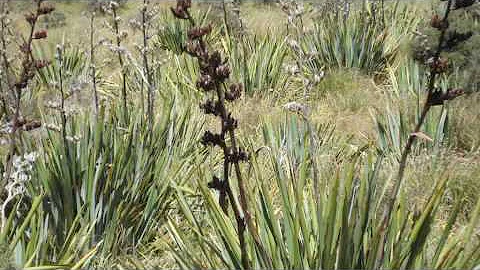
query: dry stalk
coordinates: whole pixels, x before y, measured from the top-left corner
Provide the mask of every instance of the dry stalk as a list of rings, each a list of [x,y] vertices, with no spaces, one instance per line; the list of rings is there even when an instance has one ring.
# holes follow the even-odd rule
[[[433,106],[443,105],[445,101],[454,99],[465,92],[461,89],[449,89],[445,92],[436,88],[435,83],[438,75],[446,72],[448,66],[448,62],[446,58],[441,57],[442,51],[446,48],[444,44],[446,40],[446,34],[449,27],[449,23],[448,19],[451,11],[453,10],[467,7],[475,3],[475,1],[469,0],[456,0],[453,6],[454,0],[448,0],[443,18],[441,18],[437,15],[433,16],[430,25],[440,31],[435,53],[429,60],[430,70],[427,86],[427,96],[417,123],[409,137],[401,155],[399,163],[399,168],[395,183],[392,191],[389,195],[380,226],[380,231],[382,235],[380,252],[375,268],[380,268],[384,257],[384,248],[387,236],[386,234],[388,225],[389,225],[392,212],[403,181],[408,157],[416,140],[417,136],[421,133],[421,129],[428,113]],[[457,44],[464,41],[466,40],[459,40]],[[453,47],[454,43],[449,45]]]
[[[262,255],[266,254],[260,242],[256,227],[250,216],[248,205],[247,190],[241,170],[240,163],[248,160],[248,155],[238,145],[235,131],[238,126],[237,121],[227,109],[226,102],[232,102],[240,98],[244,86],[234,83],[227,86],[227,82],[231,71],[227,61],[223,59],[219,51],[210,51],[203,37],[212,31],[212,26],[198,26],[189,11],[191,4],[191,0],[177,0],[177,6],[171,10],[176,18],[190,21],[191,28],[188,32],[188,39],[184,51],[198,60],[200,68],[200,75],[197,81],[197,87],[205,92],[209,98],[200,106],[205,114],[213,115],[219,118],[221,129],[220,133],[214,133],[210,131],[206,131],[202,139],[204,145],[221,147],[223,154],[223,179],[214,176],[212,181],[208,183],[209,187],[216,190],[220,193],[219,204],[223,211],[227,216],[229,205],[231,206],[236,219],[240,246],[242,267],[247,270],[251,268],[248,255],[245,235],[247,227]],[[229,177],[231,166],[234,170],[238,185],[239,203],[237,202],[230,183]]]

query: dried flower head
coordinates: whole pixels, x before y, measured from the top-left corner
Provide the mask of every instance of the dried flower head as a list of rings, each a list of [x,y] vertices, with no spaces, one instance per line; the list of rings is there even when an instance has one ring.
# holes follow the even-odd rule
[[[206,74],[204,74],[200,76],[196,84],[197,88],[200,88],[204,90],[205,91],[210,91],[214,89],[215,87],[215,83],[213,79],[210,75]]]
[[[43,39],[47,37],[47,31],[45,30],[40,30],[36,32],[35,32],[33,36],[34,39]]]
[[[39,69],[43,68],[51,64],[51,62],[47,60],[35,60],[35,66],[38,70]]]
[[[42,4],[38,10],[38,13],[41,15],[45,15],[50,13],[55,10],[55,8],[53,4],[45,3],[47,4]]]
[[[189,19],[190,15],[189,16],[188,10],[191,6],[191,0],[179,0],[178,2],[177,0],[177,5],[174,9],[172,6],[171,10],[173,14],[176,18],[183,19]]]
[[[223,181],[217,177],[215,176],[214,175],[212,181],[207,184],[208,187],[212,189],[219,190],[217,191],[222,191],[226,190],[227,186],[225,181]]]
[[[188,38],[192,40],[198,39],[201,38],[206,35],[210,34],[212,30],[212,26],[210,23],[209,25],[202,27],[195,27],[189,30],[187,34]]]
[[[427,61],[427,62],[430,66],[432,72],[435,73],[439,74],[445,72],[448,68],[448,59],[443,57],[440,57],[436,60],[432,58]]]
[[[441,30],[447,29],[449,26],[449,25],[448,21],[444,21],[438,14],[434,14],[436,15],[433,15],[430,22],[430,26],[436,29]]]
[[[201,142],[203,145],[208,146],[214,146],[225,147],[225,142],[223,137],[219,134],[215,134],[210,131],[207,130],[202,137]]]
[[[444,101],[451,100],[452,100],[464,94],[465,93],[463,89],[449,89],[445,92],[441,89],[435,89],[430,96],[428,100],[428,104],[431,106],[443,105]]]
[[[226,130],[228,130],[232,131],[238,127],[238,123],[237,120],[232,117],[231,113],[229,113],[227,117],[223,120],[223,124]]]
[[[219,66],[222,64],[222,59],[221,55],[219,51],[214,51],[210,57],[209,56],[208,63],[208,67],[209,67],[214,70]]]
[[[204,57],[207,53],[205,49],[203,48],[202,47],[198,41],[192,40],[188,40],[184,49],[188,54],[194,57],[199,57],[204,58]]]
[[[201,104],[200,103],[200,107],[204,112],[206,114],[211,114],[217,116],[221,115],[221,104],[217,101],[210,100],[210,99],[205,102]]]
[[[241,96],[241,94],[243,90],[243,84],[239,83],[237,84],[231,84],[228,91],[225,92],[225,99],[230,102],[239,99]]]
[[[26,123],[22,126],[22,129],[25,131],[30,131],[38,128],[41,127],[41,122],[37,120],[33,120],[31,121],[30,121]]]
[[[31,25],[32,25],[36,22],[37,18],[37,15],[31,12],[25,15],[25,17],[26,21]]]
[[[229,77],[231,71],[229,66],[227,65],[229,64],[222,64],[215,69],[215,74],[217,79],[218,77],[219,81],[223,81]]]

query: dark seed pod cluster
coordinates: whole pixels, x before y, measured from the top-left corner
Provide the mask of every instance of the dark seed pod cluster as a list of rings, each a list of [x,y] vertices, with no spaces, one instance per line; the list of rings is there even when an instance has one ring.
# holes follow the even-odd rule
[[[205,114],[213,115],[220,118],[222,128],[220,134],[215,134],[210,131],[206,131],[201,141],[205,146],[218,146],[224,149],[226,163],[235,163],[247,160],[248,155],[239,149],[227,149],[226,136],[228,132],[233,132],[238,126],[237,122],[227,110],[225,106],[225,101],[234,101],[240,98],[243,87],[241,84],[231,84],[228,88],[225,84],[231,74],[231,69],[226,60],[222,59],[220,51],[209,51],[203,39],[207,35],[211,33],[212,29],[212,24],[205,26],[193,26],[187,33],[187,41],[184,47],[184,51],[193,57],[197,58],[200,66],[200,75],[196,82],[196,87],[205,92],[209,98],[199,106]],[[193,20],[190,16],[189,10],[192,1],[186,0],[177,1],[177,6],[171,8],[173,14],[176,18],[188,20]]]
[[[464,94],[464,90],[460,89],[450,89],[445,92],[436,88],[434,84],[435,76],[447,72],[450,64],[447,58],[441,56],[442,51],[450,51],[455,50],[456,46],[468,40],[473,34],[472,30],[464,33],[457,32],[455,29],[451,30],[448,18],[450,11],[469,7],[476,3],[478,0],[448,0],[447,7],[447,13],[443,18],[438,15],[434,15],[430,21],[430,26],[438,30],[441,37],[436,52],[426,61],[430,68],[430,81],[428,87],[428,94],[426,104],[427,108],[432,106],[443,105],[445,101],[453,99]]]
[[[229,205],[231,206],[237,221],[239,241],[241,245],[242,266],[246,269],[250,268],[245,244],[244,233],[247,223],[252,230],[254,226],[249,218],[248,206],[246,196],[246,191],[241,174],[240,163],[248,160],[248,154],[237,146],[235,131],[238,126],[238,122],[226,108],[226,101],[232,102],[240,98],[244,86],[235,83],[228,85],[231,69],[228,63],[217,50],[210,51],[203,38],[212,32],[212,25],[202,26],[197,26],[189,11],[191,0],[177,0],[177,6],[170,9],[176,18],[189,21],[191,26],[187,34],[187,41],[183,47],[184,52],[197,59],[200,69],[200,74],[196,82],[196,87],[205,93],[207,100],[200,105],[200,109],[206,114],[218,117],[221,127],[220,133],[206,131],[201,140],[202,145],[221,148],[223,152],[223,179],[216,176],[208,183],[208,187],[217,190],[219,194],[219,203],[224,213],[228,214]],[[238,184],[239,196],[239,204],[237,204],[229,182],[230,167],[233,167]]]

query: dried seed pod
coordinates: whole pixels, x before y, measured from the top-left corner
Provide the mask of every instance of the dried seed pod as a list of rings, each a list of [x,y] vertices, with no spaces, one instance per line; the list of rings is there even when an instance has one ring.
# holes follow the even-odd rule
[[[38,10],[38,13],[41,15],[45,15],[50,13],[55,10],[55,7],[51,4],[44,4],[43,6],[42,4]]]
[[[438,59],[432,59],[429,64],[430,64],[431,71],[438,74],[442,73],[446,71],[448,67],[448,59],[443,57],[439,57]]]
[[[191,6],[192,1],[190,0],[180,0],[178,1],[177,2],[177,6],[180,6],[185,9],[189,9]]]
[[[25,15],[25,18],[27,22],[31,25],[32,25],[36,22],[37,18],[37,15],[33,13],[29,13]]]
[[[40,30],[36,32],[35,32],[33,36],[33,39],[43,39],[47,37],[47,31],[45,30]]]
[[[198,39],[203,37],[204,36],[209,34],[212,30],[212,26],[210,23],[209,25],[202,27],[195,27],[189,30],[187,34],[188,38],[192,40]]]
[[[215,87],[215,83],[211,76],[207,74],[204,74],[200,76],[196,84],[197,88],[203,89],[205,91],[210,91],[214,89]]]
[[[210,181],[207,185],[209,188],[214,189],[220,191],[224,191],[227,187],[226,182],[222,180],[215,176],[214,175],[212,181]]]
[[[249,160],[249,156],[248,155],[244,150],[240,148],[237,153],[230,153],[227,158],[227,161],[230,163],[235,163],[244,162]]]
[[[218,101],[216,102],[215,102],[211,100],[207,100],[205,103],[201,104],[200,103],[200,107],[204,112],[206,114],[211,114],[217,116],[221,115],[221,105]]]
[[[191,0],[179,0],[178,2],[177,0],[177,5],[174,9],[172,6],[171,10],[174,16],[179,19],[189,19],[190,15],[189,16],[188,10],[191,6]]]
[[[217,78],[221,81],[223,81],[229,77],[231,72],[230,68],[227,64],[223,64],[219,66],[215,69],[215,74]]]
[[[30,131],[38,128],[41,127],[41,122],[37,120],[32,120],[32,121],[25,123],[22,128],[25,131]]]
[[[214,70],[219,66],[222,64],[222,59],[221,55],[219,51],[214,51],[210,57],[209,56],[208,63],[209,67]]]
[[[189,17],[188,13],[182,7],[178,6],[174,8],[172,7],[171,6],[171,10],[174,16],[179,19],[188,19]]]
[[[443,30],[448,28],[449,26],[449,25],[448,21],[444,21],[439,15],[435,14],[431,19],[430,24],[430,26],[439,30]]]
[[[243,85],[240,83],[237,84],[234,84],[230,85],[229,89],[230,90],[225,92],[225,99],[230,102],[239,99],[241,96],[241,94],[243,90]]]
[[[206,55],[206,51],[205,50],[198,42],[199,41],[189,40],[188,40],[185,46],[184,50],[190,55],[194,57],[202,57]]]
[[[207,130],[202,137],[201,142],[204,146],[218,146],[224,148],[225,146],[225,142],[223,138],[220,134],[214,134],[211,132]]]
[[[444,101],[451,100],[452,100],[464,94],[465,93],[463,89],[449,89],[445,92],[440,89],[435,89],[437,90],[433,91],[428,100],[428,104],[431,106],[436,106],[445,104],[444,103]]]
[[[43,68],[51,64],[51,62],[47,60],[35,60],[35,66],[38,70],[39,69]]]
[[[226,130],[230,130],[231,131],[237,128],[238,127],[238,123],[237,120],[232,117],[231,113],[229,113],[226,119],[223,120],[224,126]]]

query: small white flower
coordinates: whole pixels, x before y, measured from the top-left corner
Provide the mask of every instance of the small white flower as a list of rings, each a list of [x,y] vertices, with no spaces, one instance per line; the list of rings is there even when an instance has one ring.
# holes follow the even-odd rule
[[[51,123],[49,124],[47,124],[46,127],[47,129],[59,132],[61,131],[61,127],[55,124]]]
[[[295,113],[299,113],[305,116],[308,115],[308,108],[304,105],[300,103],[296,102],[288,102],[283,106],[285,109]]]

